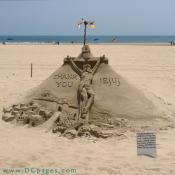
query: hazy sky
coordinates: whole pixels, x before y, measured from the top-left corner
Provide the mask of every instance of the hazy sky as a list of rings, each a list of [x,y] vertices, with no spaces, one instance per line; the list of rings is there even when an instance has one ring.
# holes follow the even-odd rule
[[[77,29],[76,22],[83,17],[96,22],[96,30],[88,30],[89,35],[123,35],[175,35],[175,9],[175,0],[0,0],[0,35],[63,35],[78,35],[82,34],[82,30]]]

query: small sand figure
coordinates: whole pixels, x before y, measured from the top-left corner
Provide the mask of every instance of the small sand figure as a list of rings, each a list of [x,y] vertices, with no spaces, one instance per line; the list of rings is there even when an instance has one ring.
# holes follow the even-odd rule
[[[79,113],[78,120],[82,119],[86,119],[87,123],[88,122],[89,116],[89,110],[92,105],[94,102],[94,98],[95,94],[91,86],[93,78],[94,75],[99,67],[101,62],[104,58],[105,57],[100,57],[97,61],[94,67],[92,68],[90,64],[86,63],[83,65],[83,69],[81,69],[76,65],[71,57],[68,57],[69,60],[71,64],[73,69],[80,77],[80,83],[78,88],[78,92],[77,97],[78,95]]]

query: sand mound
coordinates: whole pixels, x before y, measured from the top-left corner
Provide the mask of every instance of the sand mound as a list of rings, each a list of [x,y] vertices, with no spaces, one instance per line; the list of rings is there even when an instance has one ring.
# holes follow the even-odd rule
[[[91,113],[90,118],[92,120],[98,116],[103,118],[106,117],[124,118],[132,120],[139,119],[144,120],[142,119],[148,120],[156,118],[158,114],[155,107],[151,101],[146,98],[144,94],[126,81],[123,77],[118,74],[107,64],[101,64],[98,70],[93,79],[92,86],[95,92],[95,99],[94,104],[90,112]],[[24,100],[29,101],[38,99],[37,101],[41,104],[47,103],[47,108],[54,110],[58,110],[58,105],[64,103],[64,101],[68,102],[70,107],[78,108],[77,97],[77,89],[80,82],[80,78],[72,69],[69,65],[63,65],[58,69],[47,79],[38,87],[31,92]],[[51,102],[55,99],[58,103]]]
[[[143,93],[132,85],[128,83],[125,79],[114,71],[109,65],[103,64],[102,64],[99,69],[97,73],[95,74],[94,79],[93,87],[96,93],[95,100],[95,104],[93,108],[98,108],[99,112],[104,110],[112,114],[116,117],[120,117],[130,119],[130,120],[134,119],[144,119],[149,120],[155,118],[158,114],[156,109],[154,105],[151,101],[147,99]]]
[[[76,58],[72,57],[68,57],[64,59],[64,64],[53,73],[44,81],[39,86],[32,90],[28,96],[24,98],[23,104],[18,105],[10,109],[14,115],[17,115],[18,120],[25,124],[29,124],[32,126],[37,126],[41,124],[48,129],[52,128],[56,132],[58,131],[64,133],[67,129],[74,128],[67,134],[76,135],[78,131],[82,130],[82,122],[85,124],[89,124],[92,126],[86,126],[83,130],[87,135],[87,132],[93,133],[97,133],[97,127],[108,129],[113,129],[117,127],[128,128],[131,122],[138,124],[144,121],[151,122],[159,116],[156,108],[151,101],[147,99],[143,93],[130,84],[121,76],[114,71],[108,63],[108,59],[104,56],[97,58],[88,56],[86,51],[85,58],[80,55]],[[88,107],[88,100],[91,99],[91,106],[89,107],[87,112],[83,113],[84,107]],[[99,131],[98,136],[105,137],[104,134]],[[80,103],[80,98],[88,99],[81,103]],[[81,74],[79,74],[75,69],[80,69]],[[80,109],[80,107],[83,103],[86,105]],[[79,89],[83,82],[83,89]],[[7,122],[9,117],[4,116]],[[95,67],[97,71],[93,71]],[[60,115],[57,116],[58,111]],[[90,70],[87,70],[89,66]]]

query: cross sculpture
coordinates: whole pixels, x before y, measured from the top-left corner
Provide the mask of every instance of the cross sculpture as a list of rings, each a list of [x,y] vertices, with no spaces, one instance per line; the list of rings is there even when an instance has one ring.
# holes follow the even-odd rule
[[[69,64],[75,72],[79,75],[80,79],[80,83],[79,84],[77,93],[78,107],[78,121],[82,121],[82,120],[87,123],[88,123],[89,119],[89,113],[90,109],[94,102],[95,93],[92,87],[92,83],[93,77],[97,71],[101,63],[108,63],[108,61],[104,55],[101,57],[94,58],[91,53],[89,46],[86,43],[86,25],[88,24],[87,21],[84,21],[85,28],[84,39],[84,43],[81,54],[76,58],[67,56],[67,57],[64,61],[65,64]]]

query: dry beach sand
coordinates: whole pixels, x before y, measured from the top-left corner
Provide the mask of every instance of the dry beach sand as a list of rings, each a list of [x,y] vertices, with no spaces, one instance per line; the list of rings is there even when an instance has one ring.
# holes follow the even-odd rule
[[[169,125],[165,127],[162,121],[158,121],[161,129],[160,131],[155,131],[157,135],[157,158],[153,158],[142,156],[138,157],[136,147],[136,131],[131,132],[127,132],[121,137],[102,140],[86,139],[88,138],[70,140],[51,133],[45,133],[42,129],[36,128],[31,128],[15,126],[0,120],[0,175],[2,172],[1,168],[9,167],[14,168],[24,167],[51,168],[75,168],[78,175],[171,175],[175,174],[175,131],[174,127],[175,117],[175,47],[171,46],[155,45],[92,45],[91,49],[94,56],[100,56],[104,54],[108,57],[109,63],[117,73],[121,75],[130,83],[134,85],[139,89],[144,92],[145,96],[152,101],[163,114],[165,121],[171,121]],[[63,58],[68,55],[72,56],[76,56],[80,53],[81,45],[0,45],[0,112],[4,106],[14,103],[19,100],[28,93],[30,89],[36,87],[63,63]],[[33,63],[33,78],[30,78],[30,63]]]

